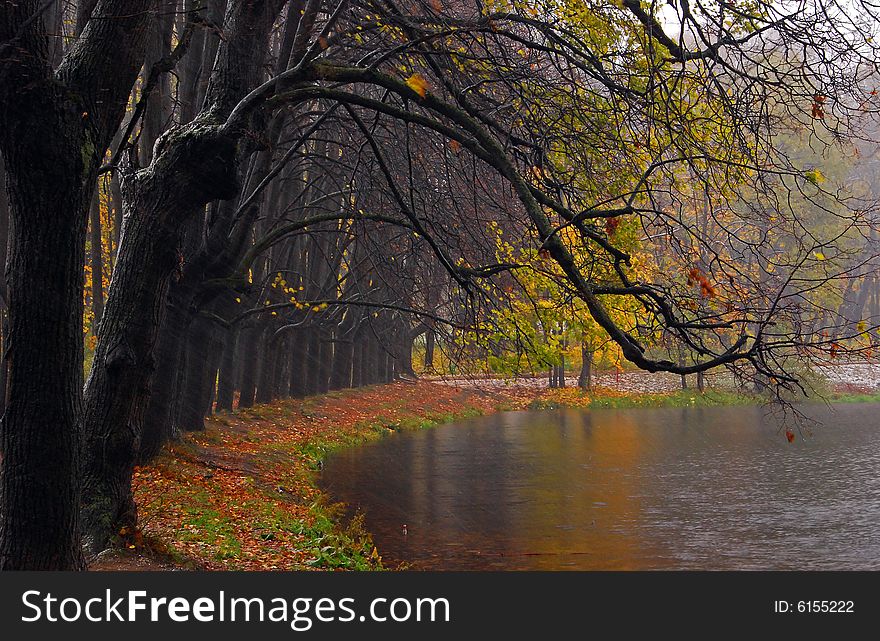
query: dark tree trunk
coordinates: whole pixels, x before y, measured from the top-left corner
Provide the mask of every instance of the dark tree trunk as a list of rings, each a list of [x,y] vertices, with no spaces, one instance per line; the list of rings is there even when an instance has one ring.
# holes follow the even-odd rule
[[[306,359],[304,364],[305,392],[306,396],[314,395],[319,393],[319,386],[318,382],[319,372],[318,364],[320,356],[320,343],[319,330],[316,328],[311,328],[307,333]]]
[[[582,366],[578,381],[579,387],[584,390],[592,390],[592,375],[593,353],[591,349],[586,344],[582,344],[581,350],[582,356]]]
[[[175,238],[157,232],[150,206],[133,193],[128,207],[123,238],[113,276],[94,360],[86,386],[84,423],[87,427],[85,456],[86,468],[83,519],[87,545],[93,554],[105,549],[111,535],[123,526],[133,526],[136,522],[136,511],[131,492],[130,481],[136,454],[139,450],[144,414],[149,396],[151,379],[155,366],[155,346],[168,279],[176,263]]]
[[[289,385],[290,395],[295,398],[301,398],[307,395],[307,390],[305,374],[305,362],[307,355],[307,330],[295,330],[292,337],[292,346],[290,360],[290,378]]]
[[[212,365],[214,322],[206,318],[198,317],[190,324],[186,344],[186,365],[178,408],[178,421],[181,431],[200,431],[205,429],[204,419],[205,415],[206,396],[210,396],[207,389],[209,379],[213,379]]]
[[[392,379],[392,370],[391,366],[392,358],[389,352],[383,342],[379,342],[377,345],[377,352],[379,364],[379,368],[378,383],[389,383]]]
[[[350,336],[347,338],[344,337],[337,339],[334,345],[333,362],[330,380],[330,390],[336,390],[347,388],[351,386],[352,372],[352,367],[354,356],[354,345]]]
[[[426,346],[425,351],[424,365],[425,369],[429,371],[433,370],[434,366],[435,333],[434,329],[428,328],[425,333],[425,342]]]
[[[274,335],[274,327],[270,324],[265,330],[260,350],[259,363],[259,372],[255,399],[257,403],[268,403],[274,400],[273,394],[274,390],[273,385],[273,377],[275,369],[275,362],[277,355],[278,340]]]
[[[171,114],[171,84],[168,74],[162,74],[158,79],[153,90],[147,98],[139,140],[141,149],[139,154],[141,163],[145,165],[151,162],[154,143],[166,126]],[[171,51],[171,37],[177,0],[158,0],[155,13],[150,22],[148,41],[144,70],[148,74],[154,65]]]
[[[289,353],[289,347],[290,339],[289,335],[282,335],[277,340],[278,349],[275,359],[275,366],[273,376],[273,395],[275,399],[283,398],[287,398],[289,394],[289,359],[283,358],[283,355]]]
[[[8,323],[7,294],[5,278],[0,280],[0,417],[5,410],[6,402],[8,361],[5,356],[8,337]],[[0,155],[0,269],[6,270],[7,246],[9,241],[9,216],[6,192],[5,177],[5,170],[2,155]]]
[[[317,380],[316,389],[319,394],[323,394],[329,391],[329,384],[332,362],[333,344],[331,340],[331,334],[322,328],[318,333],[319,338],[318,361],[316,368]]]
[[[234,326],[227,330],[223,350],[223,355],[219,375],[217,394],[217,410],[228,412],[233,411],[234,395],[236,387],[237,364],[236,360],[238,331]]]
[[[0,570],[39,569],[74,569],[84,567],[79,543],[80,451],[79,427],[82,386],[82,306],[84,246],[95,164],[90,158],[85,166],[82,151],[90,141],[81,123],[82,105],[45,79],[46,87],[35,86],[11,99],[0,78],[0,146],[4,155],[11,229],[7,267],[7,291],[10,320],[5,354],[9,369],[7,404],[0,435]],[[0,43],[5,41],[0,23]]]
[[[6,407],[8,384],[8,364],[7,359],[3,356],[0,360],[0,416],[5,411]],[[4,305],[0,311],[0,356],[5,355],[8,345],[9,320],[8,311]]]
[[[156,456],[164,444],[174,437],[176,416],[175,405],[178,381],[182,380],[181,371],[185,368],[183,354],[187,329],[191,320],[191,316],[188,306],[189,298],[181,288],[173,286],[168,296],[155,350],[157,369],[151,385],[149,398],[144,415],[142,434],[138,458],[139,462],[145,462]]]
[[[378,356],[376,339],[371,330],[365,333],[364,357],[363,364],[363,377],[364,385],[375,385],[378,381]]]
[[[414,379],[417,377],[413,367],[413,347],[416,336],[406,324],[401,322],[401,341],[398,349],[395,368],[398,374],[407,376]]]
[[[359,388],[366,384],[364,379],[365,344],[364,333],[360,328],[354,333],[353,341],[352,388]]]
[[[247,408],[253,406],[256,395],[258,360],[262,338],[262,327],[256,326],[242,330],[240,344],[241,382],[239,404],[239,408]]]
[[[223,345],[219,335],[220,328],[215,326],[214,331],[211,336],[211,348],[208,364],[208,374],[203,381],[202,407],[203,417],[210,417],[213,413],[213,407],[216,397],[219,370],[222,358],[223,351]]]

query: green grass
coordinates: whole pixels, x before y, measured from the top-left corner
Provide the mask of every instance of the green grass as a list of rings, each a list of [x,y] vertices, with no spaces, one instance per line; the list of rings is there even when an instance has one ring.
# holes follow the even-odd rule
[[[589,408],[613,408],[618,409],[644,407],[648,408],[669,407],[700,407],[746,405],[753,405],[765,403],[767,399],[760,395],[714,390],[707,390],[701,393],[696,390],[682,390],[670,393],[635,394],[617,397],[606,397],[598,396],[592,399]]]
[[[726,406],[761,405],[774,402],[772,396],[767,393],[761,394],[709,389],[701,393],[696,390],[689,389],[666,393],[638,393],[619,395],[603,395],[599,394],[580,404],[567,403],[563,400],[549,399],[539,399],[529,404],[529,409],[534,410],[559,409],[569,407],[583,407],[593,409],[602,409],[707,407]],[[822,392],[809,397],[798,396],[787,399],[791,402],[802,403],[861,403],[880,402],[880,392],[872,394],[864,393]]]
[[[824,395],[820,398],[818,397],[808,398],[806,402],[852,403],[873,403],[880,402],[880,392],[876,393],[862,393],[835,392],[833,393]]]
[[[663,393],[604,394],[600,392],[595,394],[583,393],[572,399],[561,398],[557,399],[537,399],[529,405],[529,410],[547,410],[567,408],[611,409],[675,407],[698,407],[748,405],[756,405],[766,403],[769,399],[761,395],[717,390],[707,390],[702,393],[696,390],[689,389]]]
[[[184,522],[184,526],[178,536],[178,540],[203,542],[215,549],[214,555],[216,559],[234,559],[240,557],[242,552],[241,543],[236,537],[228,519],[220,514],[216,509],[202,505],[196,505],[186,509],[187,518]]]
[[[362,515],[358,515],[343,524],[342,506],[327,506],[319,502],[311,505],[312,524],[308,526],[303,525],[300,532],[304,539],[302,545],[315,558],[307,564],[317,568],[356,570],[361,571],[386,569],[381,565],[381,560],[370,536],[364,528]]]

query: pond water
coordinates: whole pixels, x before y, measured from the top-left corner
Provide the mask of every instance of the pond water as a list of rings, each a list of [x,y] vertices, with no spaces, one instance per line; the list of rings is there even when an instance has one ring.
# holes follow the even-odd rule
[[[416,569],[488,569],[515,570],[602,569],[880,569],[880,404],[800,407],[811,422],[801,426],[758,407],[509,412],[391,436],[373,444],[343,451],[328,459],[320,484],[330,495],[362,513],[387,566],[403,562]],[[790,444],[783,431],[790,425],[797,438]]]

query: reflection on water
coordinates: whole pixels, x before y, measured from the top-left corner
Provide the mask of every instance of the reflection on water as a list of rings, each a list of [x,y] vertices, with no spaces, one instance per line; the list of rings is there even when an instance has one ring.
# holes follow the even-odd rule
[[[507,413],[390,437],[372,445],[342,452],[329,459],[321,483],[330,494],[365,514],[366,524],[386,562],[406,561],[416,568],[445,569],[880,569],[880,404],[856,404],[804,409],[817,423],[789,445],[777,420],[754,407],[524,412]]]

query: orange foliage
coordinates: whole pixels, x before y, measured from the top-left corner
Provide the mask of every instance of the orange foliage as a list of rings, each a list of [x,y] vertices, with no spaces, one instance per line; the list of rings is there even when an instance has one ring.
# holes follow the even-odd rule
[[[690,286],[699,285],[700,291],[700,295],[704,298],[713,298],[716,294],[715,288],[711,284],[707,277],[702,272],[699,268],[693,267],[688,271],[687,284]]]

